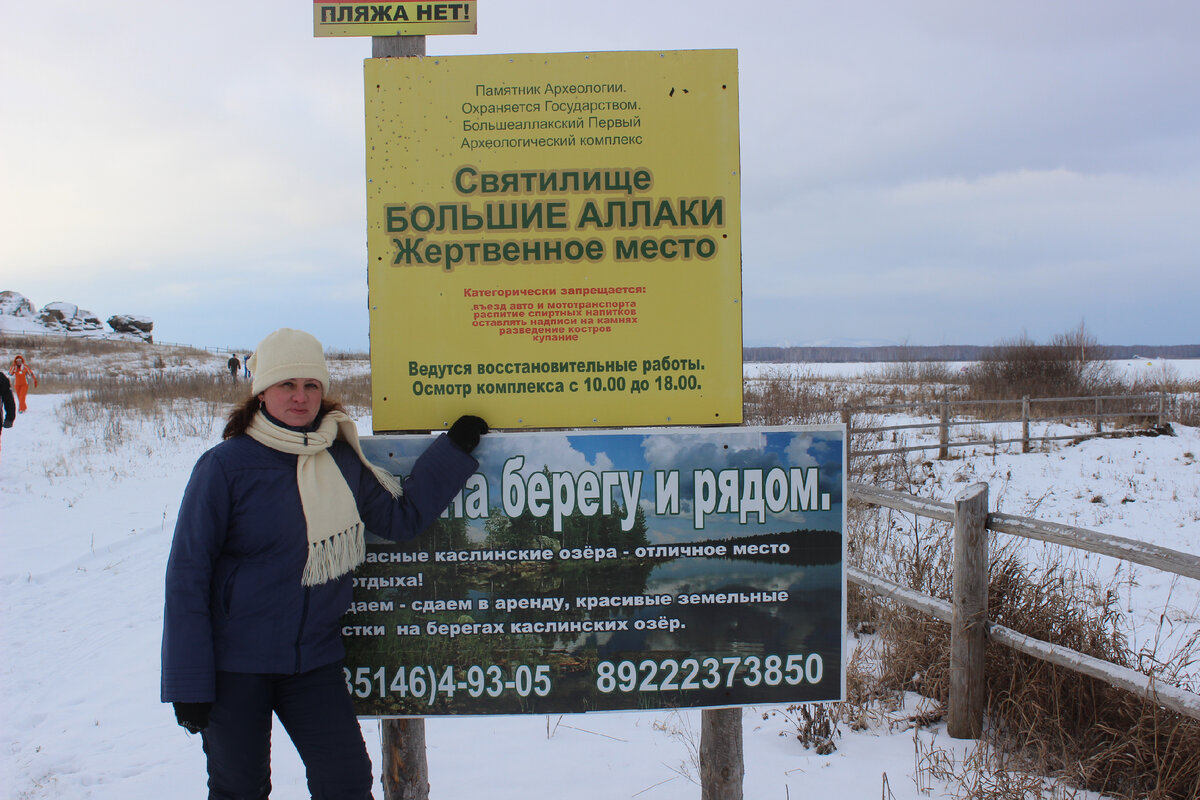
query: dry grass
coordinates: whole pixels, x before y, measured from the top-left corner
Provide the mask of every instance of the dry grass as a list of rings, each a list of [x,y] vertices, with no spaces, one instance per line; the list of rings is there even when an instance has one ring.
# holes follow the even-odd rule
[[[0,346],[8,364],[16,353],[22,353],[38,378],[38,387],[31,393],[67,393],[77,390],[102,377],[138,377],[164,371],[193,370],[211,355],[193,348],[153,345],[141,343],[51,336],[6,336],[0,337]]]
[[[1099,681],[995,645],[988,645],[986,658],[987,722],[984,745],[974,762],[957,765],[959,797],[1042,797],[1049,790],[1038,776],[1054,776],[1066,786],[1080,787],[1121,798],[1193,799],[1200,796],[1200,723]],[[1003,549],[992,555],[989,580],[989,620],[1121,666],[1138,667],[1162,680],[1172,680],[1195,663],[1200,647],[1195,641],[1166,658],[1154,653],[1133,653],[1121,631],[1125,628],[1115,588],[1099,584],[1093,576],[1053,564],[1031,567],[1013,553]],[[949,692],[950,630],[947,624],[860,590],[853,590],[847,602],[852,626],[878,634],[876,697],[910,690],[945,705]],[[859,508],[850,512],[852,562],[933,597],[950,598],[951,535],[944,523],[917,524],[890,510]]]
[[[1025,756],[1033,767],[1067,777],[1072,783],[1120,798],[1195,798],[1200,796],[1200,722],[1165,709],[1105,683],[1000,647],[991,647],[988,656],[989,715],[993,720],[996,740],[1012,752]],[[1126,667],[1141,667],[1161,679],[1170,679],[1195,660],[1195,641],[1162,662],[1131,652],[1123,634],[1116,590],[1096,585],[1093,578],[1054,567],[1032,570],[1011,560],[993,567],[990,585],[989,614],[996,622],[1042,640],[1057,642],[1078,651]]]
[[[223,419],[233,407],[249,397],[250,385],[243,380],[233,383],[226,368],[227,353],[216,354],[188,347],[70,337],[5,335],[0,341],[4,354],[23,353],[39,380],[32,394],[70,394],[59,413],[65,427],[88,430],[109,452],[124,444],[123,432],[134,420],[153,425],[161,438],[212,436],[212,420]],[[335,379],[333,396],[356,414],[369,413],[371,405],[370,375],[339,368],[342,363],[367,360],[366,355],[336,352],[328,356]]]
[[[1153,394],[1160,392],[1166,393],[1170,406],[1168,410],[1169,418],[1185,425],[1200,426],[1200,380],[1184,380],[1172,364],[1162,363],[1140,376],[1129,385],[1129,392]]]
[[[923,387],[932,393],[936,393],[951,385],[956,385],[962,382],[962,376],[952,373],[946,362],[934,361],[902,361],[889,364],[879,372],[875,379],[879,382],[898,386]]]
[[[1122,387],[1114,377],[1103,350],[1081,324],[1076,330],[1056,336],[1047,344],[1038,344],[1024,335],[1000,344],[995,350],[967,370],[966,379],[969,398],[977,400],[1018,400],[1022,397],[1072,397],[1113,393]]]
[[[780,368],[766,371],[761,377],[744,381],[743,407],[746,424],[759,425],[783,425],[828,423],[838,421],[838,398],[844,393],[844,386],[822,379],[809,372],[796,373]]]

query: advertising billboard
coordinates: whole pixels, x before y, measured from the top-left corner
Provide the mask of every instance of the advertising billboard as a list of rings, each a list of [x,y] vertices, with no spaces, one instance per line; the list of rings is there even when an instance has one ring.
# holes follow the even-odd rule
[[[476,451],[481,466],[441,519],[413,543],[371,543],[366,562],[355,573],[355,600],[343,623],[346,681],[361,716],[552,713],[825,701],[844,698],[845,651],[844,427],[811,427],[509,433],[487,435]],[[372,461],[403,477],[430,441],[428,436],[382,436],[362,440]]]

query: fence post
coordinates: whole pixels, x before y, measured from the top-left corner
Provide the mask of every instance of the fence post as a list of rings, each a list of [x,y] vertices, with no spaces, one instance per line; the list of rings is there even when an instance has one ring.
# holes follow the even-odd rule
[[[954,513],[953,616],[951,637],[949,704],[947,716],[947,732],[953,739],[977,739],[981,735],[985,700],[984,663],[988,586],[988,552],[987,529],[988,485],[981,482],[969,486],[956,496]]]
[[[1029,396],[1027,395],[1022,398],[1022,453],[1030,453],[1030,403]]]
[[[701,800],[742,800],[744,771],[742,722],[742,708],[706,709],[702,710],[700,752]]]
[[[1095,398],[1095,433],[1102,433],[1102,425],[1103,425],[1101,416],[1102,410],[1102,402],[1100,397]]]
[[[1158,402],[1158,413],[1157,426],[1162,427],[1166,422],[1166,391],[1160,388]]]
[[[381,719],[381,731],[383,766],[382,782],[385,800],[428,800],[430,787],[426,751],[424,718]]]
[[[949,405],[947,396],[944,391],[941,399],[940,410],[939,445],[939,449],[938,460],[944,460],[948,458],[949,430]]]

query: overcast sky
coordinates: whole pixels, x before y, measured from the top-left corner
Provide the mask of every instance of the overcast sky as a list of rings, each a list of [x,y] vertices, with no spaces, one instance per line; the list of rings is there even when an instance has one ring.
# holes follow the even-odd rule
[[[1179,344],[1200,340],[1200,2],[886,0],[726,2],[479,0],[479,35],[427,37],[429,54],[737,48],[740,64],[744,339],[747,346],[843,339],[925,344],[992,343],[1024,334],[1041,341],[1083,323],[1103,343]],[[371,54],[369,38],[315,39],[307,1],[215,0],[198,4],[153,0],[0,0],[0,288],[24,293],[38,308],[55,300],[74,302],[105,318],[118,312],[150,316],[159,341],[246,347],[281,325],[307,328],[334,349],[367,349],[362,60]]]

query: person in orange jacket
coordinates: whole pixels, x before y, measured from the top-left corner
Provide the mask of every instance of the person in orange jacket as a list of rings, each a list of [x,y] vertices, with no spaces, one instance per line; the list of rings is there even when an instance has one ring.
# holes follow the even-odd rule
[[[20,413],[27,410],[26,398],[29,388],[28,382],[31,378],[35,389],[39,385],[36,376],[26,363],[22,355],[17,355],[8,373],[13,376],[13,389],[16,395]]]

